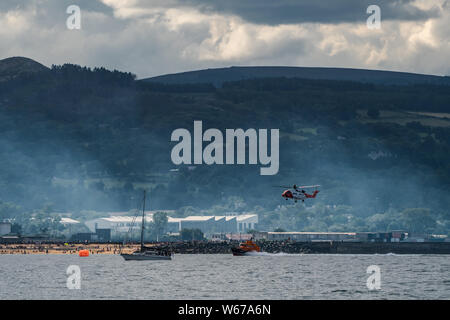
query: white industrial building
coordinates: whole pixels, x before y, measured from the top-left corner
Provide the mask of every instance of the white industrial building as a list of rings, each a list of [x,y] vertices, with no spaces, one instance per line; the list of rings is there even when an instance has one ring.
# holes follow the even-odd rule
[[[11,232],[11,223],[7,222],[0,222],[0,236],[10,234]]]
[[[243,214],[241,215],[202,216],[190,216],[182,218],[175,218],[168,216],[168,220],[166,232],[173,233],[177,233],[184,229],[200,229],[204,234],[223,233],[244,233],[251,229],[255,229],[255,227],[258,222],[258,214]],[[142,218],[138,216],[122,216],[116,215],[114,216],[94,219],[85,222],[86,226],[93,232],[97,229],[111,229],[112,234],[132,232],[140,231]],[[153,215],[155,211],[146,213],[145,218],[146,223],[153,223]]]
[[[244,233],[248,231],[249,230],[255,229],[258,222],[258,215],[256,214],[244,214],[236,216],[237,222],[237,232]]]
[[[80,222],[76,220],[66,217],[62,217],[60,223],[67,227],[68,226],[80,224]]]

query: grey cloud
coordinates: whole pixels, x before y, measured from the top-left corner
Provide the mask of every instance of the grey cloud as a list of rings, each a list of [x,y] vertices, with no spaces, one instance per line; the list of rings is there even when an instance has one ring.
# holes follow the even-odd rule
[[[31,6],[38,8],[42,8],[49,11],[61,11],[65,12],[65,8],[66,8],[70,5],[77,5],[87,10],[92,11],[106,13],[112,13],[113,9],[108,6],[97,0],[45,0],[41,1],[19,0],[1,0],[0,5],[0,12],[4,12],[12,10],[16,10],[25,9]]]
[[[95,13],[99,13],[113,17],[113,12],[114,12],[112,8],[103,4],[103,3],[97,0],[43,0],[39,1],[21,0],[1,0],[0,5],[0,14],[12,11],[25,12],[32,10],[35,12],[34,18],[36,25],[42,28],[46,28],[64,25],[68,15],[65,10],[71,5],[78,5],[82,11],[82,15],[84,12]]]
[[[210,0],[178,0],[180,5],[193,6],[198,8],[204,12],[232,14],[237,15],[246,20],[253,23],[270,25],[311,22],[326,23],[354,22],[365,21],[368,16],[366,12],[368,5],[375,4],[380,6],[383,20],[424,20],[441,15],[438,7],[428,10],[422,10],[411,4],[414,0],[351,0],[329,1],[295,0]]]

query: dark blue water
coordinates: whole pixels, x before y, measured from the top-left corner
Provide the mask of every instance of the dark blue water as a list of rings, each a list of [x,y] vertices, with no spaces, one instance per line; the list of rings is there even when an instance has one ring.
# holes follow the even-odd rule
[[[248,257],[235,257],[231,255],[175,255],[173,261],[124,261],[120,256],[108,255],[95,255],[85,258],[81,258],[75,255],[0,255],[0,299],[450,299],[450,256],[438,255],[309,255],[267,254]],[[81,271],[81,286],[80,290],[67,288],[67,268],[71,265],[78,265]],[[370,274],[366,273],[367,269],[371,265],[379,266],[381,281],[379,290],[369,290],[366,283]]]

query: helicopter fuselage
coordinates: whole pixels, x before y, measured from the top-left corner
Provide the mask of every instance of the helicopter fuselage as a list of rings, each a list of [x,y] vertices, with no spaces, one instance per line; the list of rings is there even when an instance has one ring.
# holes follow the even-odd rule
[[[285,190],[282,194],[282,197],[286,199],[287,200],[292,199],[296,202],[299,200],[303,201],[308,198],[315,198],[318,192],[320,191],[316,190],[311,194],[308,194],[305,190],[301,189],[287,189],[289,190]]]

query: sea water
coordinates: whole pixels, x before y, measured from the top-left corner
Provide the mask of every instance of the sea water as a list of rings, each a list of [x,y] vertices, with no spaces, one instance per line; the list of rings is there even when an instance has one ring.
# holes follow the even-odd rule
[[[0,299],[347,299],[450,299],[450,256],[442,255],[401,255],[389,254],[385,255],[275,254],[262,253],[251,256],[236,257],[228,254],[175,255],[172,261],[124,261],[120,255],[92,255],[88,257],[81,257],[74,255],[0,255]],[[80,289],[68,289],[68,268],[73,265],[78,266],[80,273]],[[368,288],[367,280],[372,275],[368,271],[369,266],[379,266],[379,289]]]

